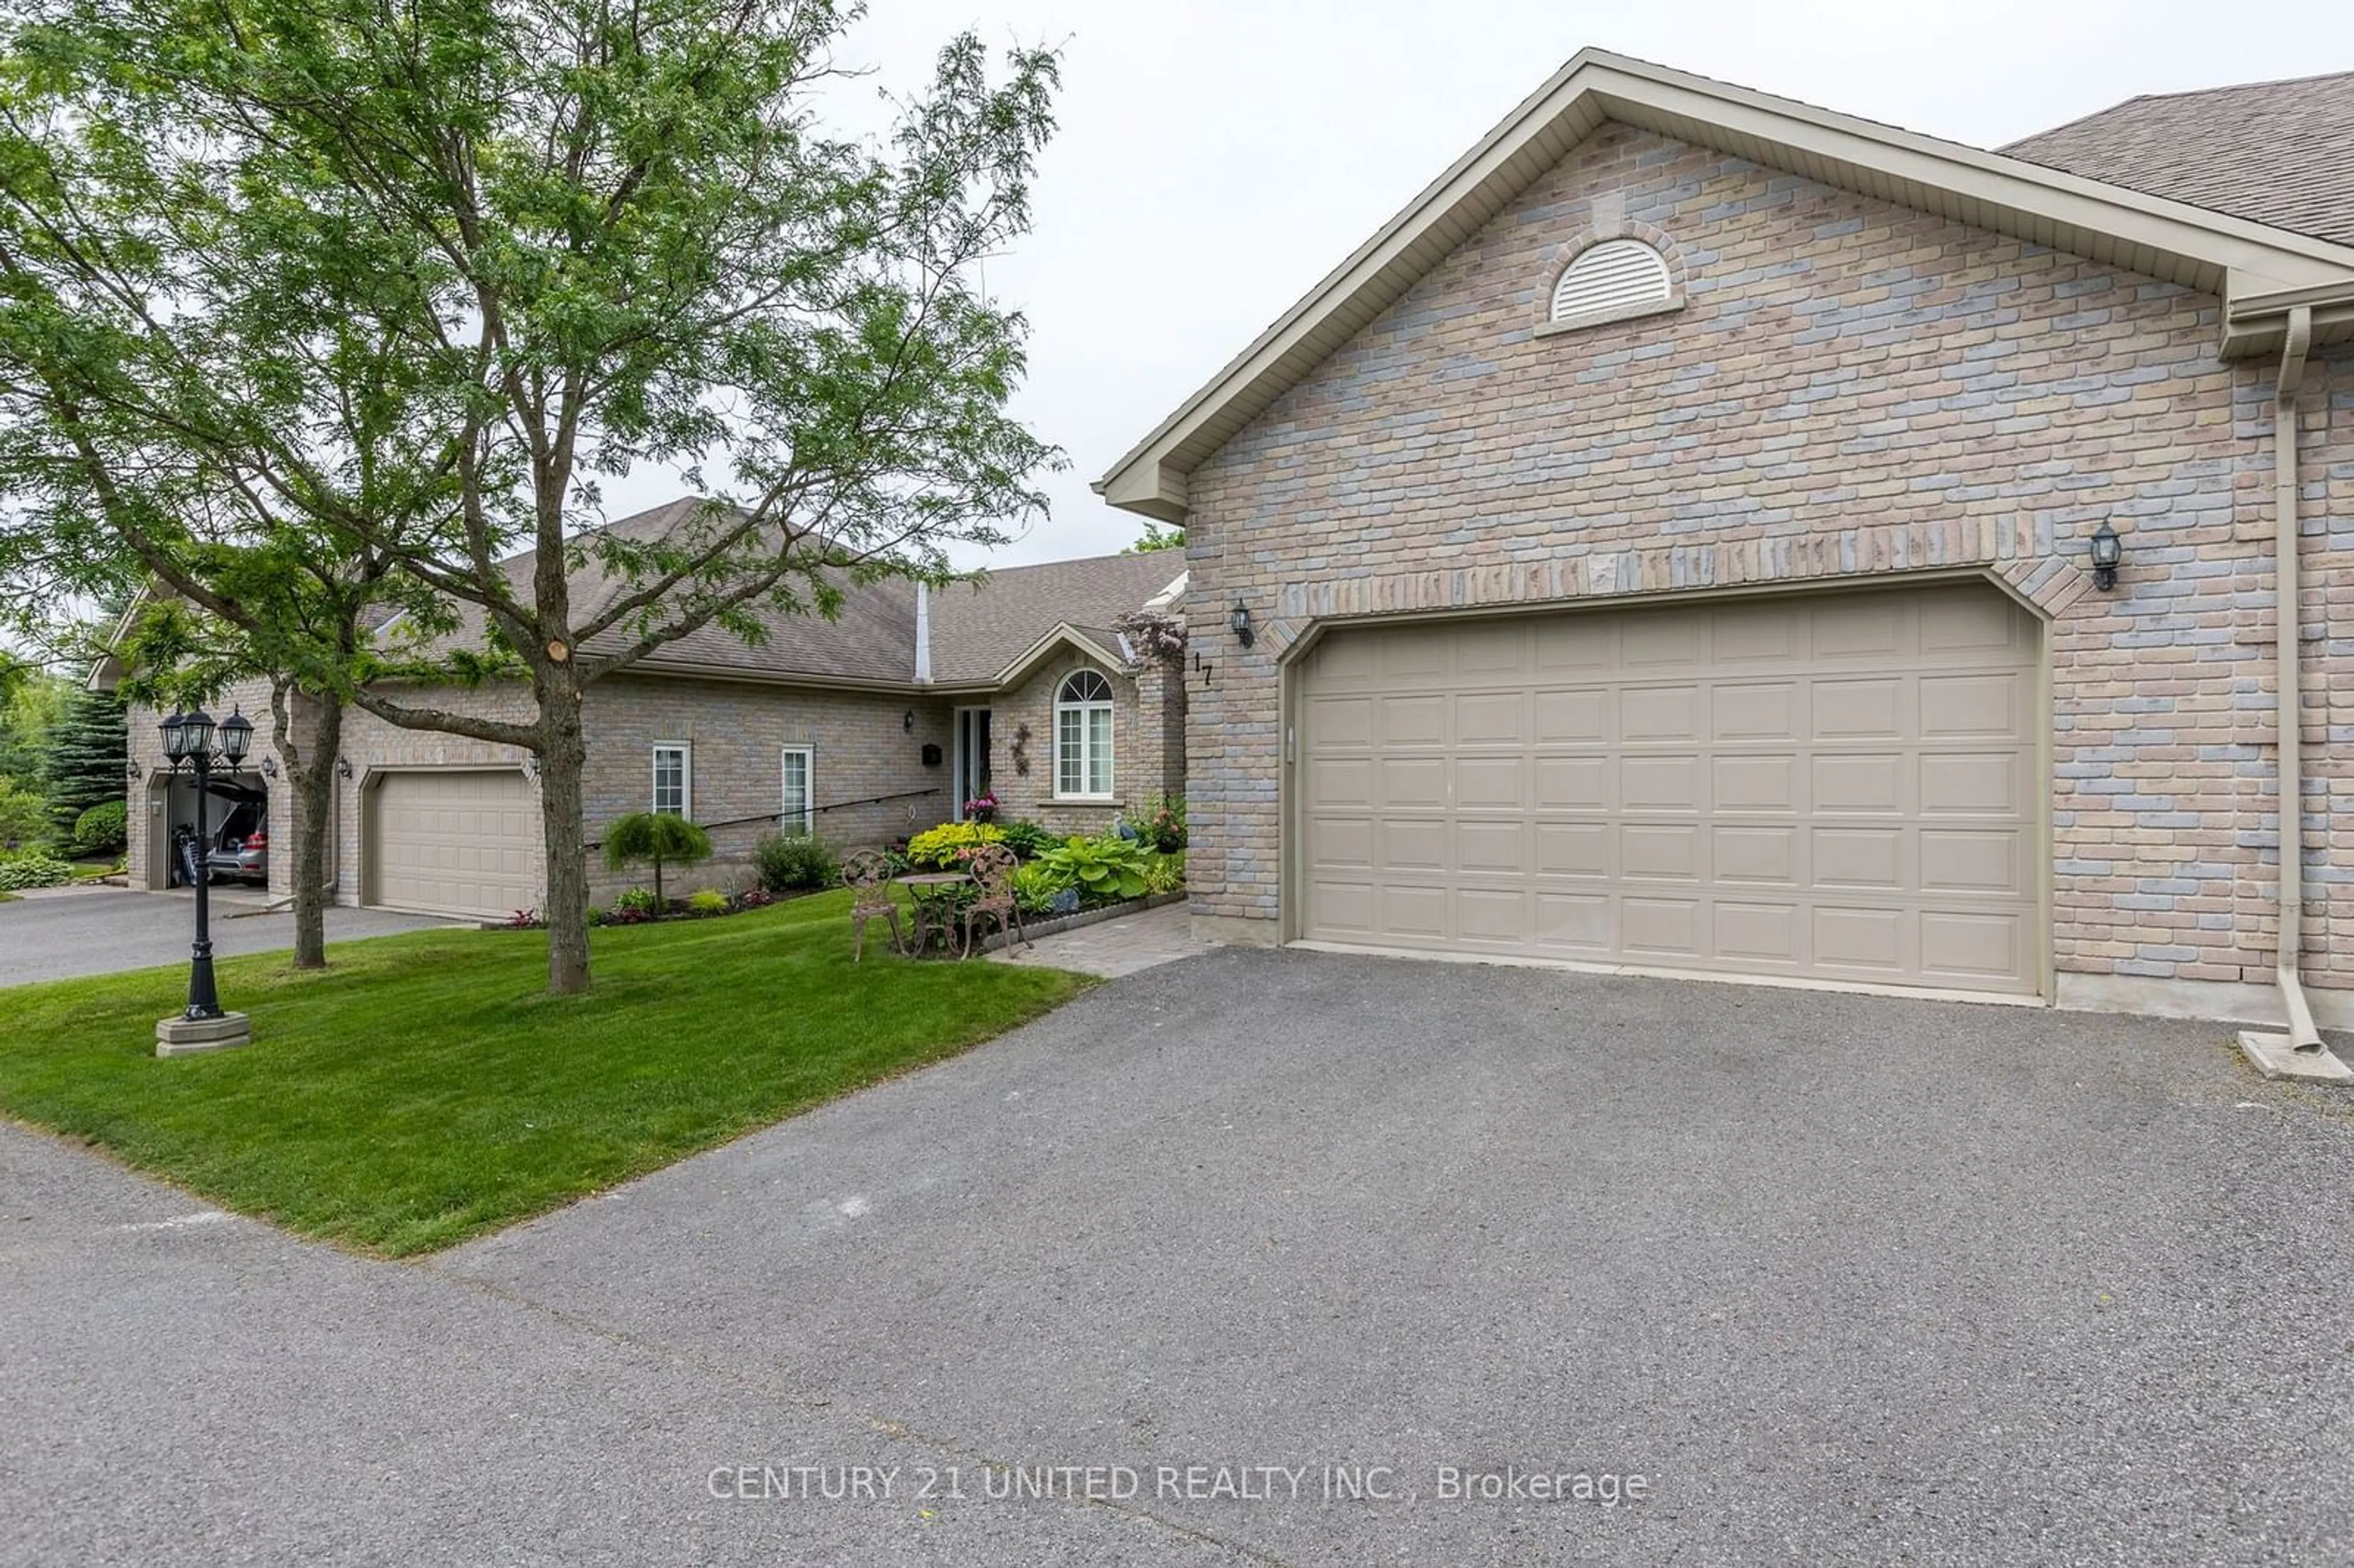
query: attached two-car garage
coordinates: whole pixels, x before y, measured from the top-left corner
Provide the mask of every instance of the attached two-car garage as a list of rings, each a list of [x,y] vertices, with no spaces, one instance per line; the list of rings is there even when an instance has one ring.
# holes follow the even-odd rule
[[[1333,629],[1305,654],[1298,683],[1299,936],[1335,944],[2031,994],[2041,989],[2038,623],[1991,585],[1957,583],[1904,590],[1769,597],[1708,604]]]
[[[540,838],[535,798],[521,770],[509,768],[389,772],[370,779],[363,794],[363,860],[366,872],[363,903],[426,913],[501,917],[540,903],[534,853]]]

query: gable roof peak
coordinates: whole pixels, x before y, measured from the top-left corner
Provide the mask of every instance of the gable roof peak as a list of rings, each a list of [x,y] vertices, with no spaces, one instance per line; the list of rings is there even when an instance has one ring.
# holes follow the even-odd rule
[[[1604,122],[1619,122],[1865,195],[2165,278],[2227,299],[2226,352],[2254,353],[2280,341],[2285,295],[2354,293],[2354,244],[2338,244],[2231,215],[1593,48],[1582,49],[1102,475],[1093,487],[1111,504],[1167,523],[1184,518],[1191,471],[1534,183]],[[2315,322],[2323,341],[2354,334],[2354,302],[2339,316]]]

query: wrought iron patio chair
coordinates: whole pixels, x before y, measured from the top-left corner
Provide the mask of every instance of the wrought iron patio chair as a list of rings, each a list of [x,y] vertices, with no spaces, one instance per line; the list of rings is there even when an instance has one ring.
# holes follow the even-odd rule
[[[965,864],[979,891],[979,896],[960,912],[963,933],[963,959],[971,955],[976,925],[986,919],[996,919],[1001,933],[1011,932],[1017,942],[1028,943],[1013,886],[1019,862],[1012,851],[1000,844],[986,844],[974,851]]]
[[[867,850],[853,853],[844,860],[842,873],[843,883],[853,890],[854,961],[862,961],[864,929],[870,917],[885,917],[891,931],[894,952],[905,953],[898,906],[891,893],[891,863],[880,851]]]

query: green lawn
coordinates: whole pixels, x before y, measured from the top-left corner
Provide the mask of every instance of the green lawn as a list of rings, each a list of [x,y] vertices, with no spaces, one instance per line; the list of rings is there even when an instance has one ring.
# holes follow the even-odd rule
[[[545,995],[543,933],[430,931],[331,946],[329,971],[296,974],[280,955],[223,960],[218,983],[226,1005],[252,1014],[254,1044],[221,1054],[160,1060],[152,1055],[154,1022],[185,1001],[184,967],[0,990],[0,1111],[87,1141],[220,1203],[351,1247],[398,1255],[435,1250],[565,1203],[892,1075],[949,1055],[1057,1006],[1091,982],[1080,976],[991,963],[901,960],[871,928],[864,964],[852,965],[846,892],[730,917],[595,932],[595,991],[577,999]]]

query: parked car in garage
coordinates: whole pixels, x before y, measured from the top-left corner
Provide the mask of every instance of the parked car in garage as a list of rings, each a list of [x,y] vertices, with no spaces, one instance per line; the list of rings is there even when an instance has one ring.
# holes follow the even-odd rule
[[[208,779],[206,814],[208,843],[205,846],[204,860],[209,881],[236,880],[266,886],[268,882],[268,795],[264,789],[237,779]],[[175,884],[185,885],[194,882],[196,848],[194,823],[181,823],[174,836]]]

